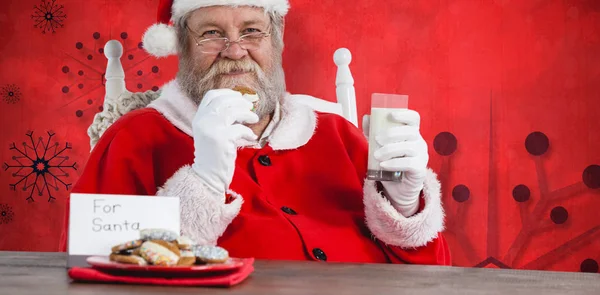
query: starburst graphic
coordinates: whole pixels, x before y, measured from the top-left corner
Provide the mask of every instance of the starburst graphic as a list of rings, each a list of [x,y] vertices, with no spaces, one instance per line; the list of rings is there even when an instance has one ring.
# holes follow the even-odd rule
[[[65,163],[70,159],[64,153],[73,148],[67,141],[61,149],[59,142],[51,143],[55,133],[51,132],[47,132],[48,136],[46,141],[41,135],[35,142],[32,131],[25,133],[31,142],[22,142],[22,148],[17,147],[15,143],[11,144],[10,149],[18,155],[12,156],[13,164],[4,163],[4,169],[14,171],[11,176],[19,178],[17,182],[10,185],[11,189],[16,191],[18,188],[24,191],[29,191],[29,195],[26,200],[34,202],[34,193],[38,196],[43,196],[45,191],[48,196],[48,203],[56,199],[52,195],[52,191],[59,191],[60,187],[64,187],[67,191],[72,184],[62,180],[69,177],[68,169],[77,170],[76,163],[70,164]]]
[[[13,84],[9,84],[4,86],[3,86],[0,92],[0,96],[1,96],[3,101],[8,104],[14,104],[20,101],[22,95],[20,89],[17,85]]]
[[[12,211],[12,207],[11,207],[6,204],[0,204],[0,225],[3,224],[7,224],[11,222],[12,222],[14,216],[14,212]]]
[[[41,0],[41,5],[34,5],[34,11],[31,17],[35,21],[34,27],[41,29],[42,33],[44,34],[51,31],[54,34],[58,28],[62,28],[64,25],[63,23],[67,16],[64,11],[64,6],[56,4],[56,0]]]
[[[99,32],[90,33],[91,40],[83,40],[75,42],[71,50],[65,53],[67,62],[59,69],[66,81],[59,90],[65,99],[65,103],[61,108],[69,107],[77,118],[81,118],[85,115],[92,115],[103,110],[103,98],[106,79],[105,72],[107,65],[107,60],[104,54],[104,47],[109,40],[118,38]],[[157,65],[148,63],[154,60],[143,50],[143,44],[132,39],[127,32],[122,32],[118,35],[119,41],[123,47],[123,54],[121,61],[125,74],[125,81],[136,86],[131,92],[150,90],[157,91],[159,87],[153,84],[161,79],[161,71]]]
[[[501,226],[499,204],[501,196],[497,193],[494,180],[499,177],[493,168],[496,162],[493,151],[494,141],[492,104],[490,104],[490,147],[487,203],[488,207],[486,247],[484,257],[478,256],[469,234],[462,225],[468,223],[469,211],[473,209],[470,200],[471,192],[465,184],[458,184],[451,191],[451,199],[443,201],[448,207],[449,218],[446,231],[455,237],[468,262],[474,267],[488,267],[522,269],[546,269],[600,237],[600,223],[546,253],[524,262],[520,260],[532,239],[540,234],[566,225],[569,218],[569,209],[557,204],[577,197],[588,191],[600,188],[600,166],[592,164],[582,171],[582,181],[551,191],[544,168],[545,156],[550,146],[550,140],[543,132],[537,131],[531,132],[524,140],[524,148],[534,161],[537,178],[537,188],[540,193],[540,199],[529,210],[531,191],[529,187],[523,184],[516,185],[512,192],[512,198],[517,204],[521,221],[521,229],[511,243],[509,248],[504,252],[500,250]],[[436,152],[444,157],[440,174],[442,187],[446,187],[448,181],[444,176],[450,174],[451,164],[451,156],[457,149],[457,139],[451,132],[441,132],[435,138],[433,144]],[[581,262],[580,268],[581,272],[598,272],[598,262],[590,258]]]

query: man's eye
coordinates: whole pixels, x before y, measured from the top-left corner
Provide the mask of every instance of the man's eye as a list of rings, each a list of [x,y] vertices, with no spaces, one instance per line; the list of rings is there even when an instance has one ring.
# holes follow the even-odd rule
[[[243,34],[247,34],[261,32],[261,30],[254,28],[248,28],[244,30],[243,33]]]
[[[206,31],[201,35],[204,37],[218,37],[220,36],[220,32],[216,30],[208,30],[210,31]]]

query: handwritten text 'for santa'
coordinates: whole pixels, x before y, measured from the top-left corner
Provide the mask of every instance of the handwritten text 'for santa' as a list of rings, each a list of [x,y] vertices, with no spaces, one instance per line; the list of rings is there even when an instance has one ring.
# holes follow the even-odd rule
[[[99,255],[109,253],[112,246],[131,240],[139,239],[139,231],[148,228],[159,228],[171,230],[176,232],[180,232],[180,205],[179,198],[174,197],[119,195],[87,194],[71,194],[70,198],[68,246],[70,255]]]

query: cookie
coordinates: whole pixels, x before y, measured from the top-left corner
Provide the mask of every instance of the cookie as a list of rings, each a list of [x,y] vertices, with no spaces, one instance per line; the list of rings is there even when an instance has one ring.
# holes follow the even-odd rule
[[[170,230],[162,229],[144,229],[140,231],[140,239],[145,241],[152,240],[162,240],[171,242],[177,240],[178,236],[180,235],[175,232]]]
[[[153,240],[149,241],[160,245],[168,249],[172,252],[176,254],[178,256],[180,256],[180,251],[178,246],[174,243],[161,240]]]
[[[210,246],[205,245],[201,246],[197,246],[193,247],[193,252],[196,257],[198,261],[208,263],[222,263],[226,261],[229,257],[228,251],[223,248],[216,246]]]
[[[190,250],[195,243],[189,238],[185,236],[180,236],[176,241],[177,244],[180,250],[181,249]]]
[[[112,253],[121,253],[137,248],[142,245],[143,241],[141,240],[133,240],[135,241],[131,241],[118,245],[117,245],[111,248]]]
[[[181,255],[179,256],[184,257],[195,257],[194,252],[191,250],[181,250]]]
[[[140,247],[130,250],[130,254],[133,255],[141,256],[141,254]]]
[[[127,264],[134,264],[143,266],[147,265],[147,263],[145,259],[139,256],[135,255],[124,255],[114,254],[114,253],[109,255],[110,262],[111,261]]]
[[[238,92],[242,93],[243,96],[245,94],[256,95],[256,92],[249,88],[244,86],[237,86],[233,88],[233,90]]]
[[[141,245],[140,250],[142,257],[150,263],[154,265],[167,266],[173,266],[177,264],[179,260],[179,256],[173,252],[168,248],[160,244],[150,241],[146,241]]]
[[[253,104],[253,108],[252,110],[253,112],[256,108],[259,100],[259,97],[255,91],[249,88],[242,86],[237,86],[233,88],[233,90],[241,93],[244,98]]]
[[[193,252],[188,250],[182,250],[181,252],[181,256],[179,260],[177,265],[180,266],[190,266],[195,264],[196,262],[196,258]]]

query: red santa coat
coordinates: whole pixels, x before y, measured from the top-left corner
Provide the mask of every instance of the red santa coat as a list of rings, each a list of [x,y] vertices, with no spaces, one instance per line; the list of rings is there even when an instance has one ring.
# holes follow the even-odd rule
[[[191,122],[197,108],[180,90],[177,82],[173,81],[163,87],[160,97],[147,108],[130,112],[113,124],[102,136],[92,152],[83,173],[72,191],[82,193],[156,195],[179,197],[181,201],[181,232],[200,243],[217,244],[227,249],[232,257],[253,257],[261,259],[316,260],[336,262],[450,264],[450,252],[442,234],[444,216],[440,199],[440,186],[433,171],[429,171],[421,198],[421,210],[414,216],[406,218],[398,213],[381,193],[373,181],[366,180],[368,143],[360,130],[338,115],[320,113],[294,101],[294,95],[287,95],[281,105],[281,119],[264,146],[249,146],[239,149],[232,183],[226,196],[216,194],[206,187],[190,166],[193,161],[193,140],[191,136]],[[67,221],[64,226],[61,249],[66,250]]]

